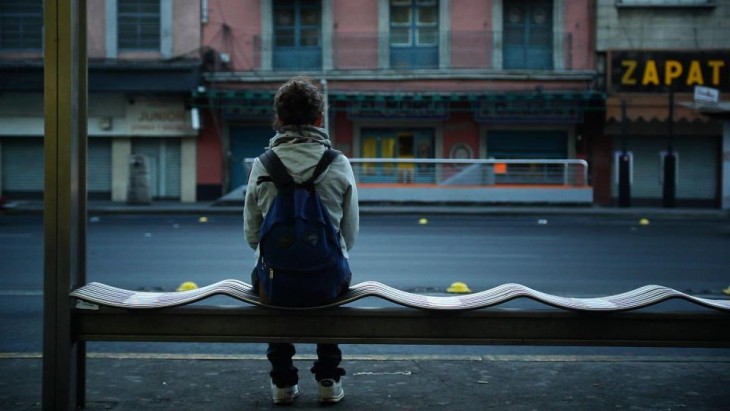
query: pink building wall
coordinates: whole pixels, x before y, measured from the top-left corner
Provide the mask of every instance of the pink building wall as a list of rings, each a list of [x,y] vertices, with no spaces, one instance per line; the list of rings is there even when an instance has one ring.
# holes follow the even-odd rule
[[[498,80],[474,80],[464,81],[456,79],[449,80],[430,80],[386,81],[375,82],[371,81],[329,81],[329,87],[330,91],[352,92],[361,91],[415,92],[421,92],[425,91],[449,93],[453,92],[496,91],[514,91],[533,90],[540,85],[545,91],[554,90],[570,90],[584,85],[573,81],[553,81],[547,82],[539,80],[520,81]]]
[[[451,5],[451,64],[453,68],[472,68],[477,67],[490,68],[492,64],[492,56],[493,40],[491,16],[492,0],[452,0]]]
[[[261,24],[261,0],[217,0],[209,3],[209,9],[208,22],[203,25],[203,44],[214,49],[219,53],[224,53],[230,56],[229,69],[235,71],[248,71],[261,68],[257,50],[260,46]]]
[[[87,54],[89,59],[100,59],[105,57],[105,32],[106,28],[105,9],[105,1],[91,1],[87,3]]]
[[[378,69],[378,2],[374,1],[346,0],[338,0],[333,2],[333,51],[334,65],[336,69]],[[325,27],[325,35],[327,35]]]
[[[172,2],[173,4],[173,19],[172,23],[173,31],[173,49],[172,53],[173,57],[184,56],[195,58],[199,57],[198,49],[202,46],[200,17],[201,15],[201,2],[198,0],[176,0]]]
[[[595,6],[593,1],[568,1],[564,2],[564,24],[566,35],[564,38],[571,40],[564,42],[565,67],[568,69],[581,70],[590,70],[595,69],[595,61],[594,18],[594,8]]]

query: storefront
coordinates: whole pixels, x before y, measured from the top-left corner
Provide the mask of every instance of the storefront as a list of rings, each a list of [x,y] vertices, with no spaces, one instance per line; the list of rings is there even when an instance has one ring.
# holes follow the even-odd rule
[[[605,132],[611,144],[611,197],[613,203],[619,204],[619,159],[623,156],[627,159],[630,200],[626,205],[665,205],[719,207],[722,181],[720,170],[722,155],[722,126],[720,122],[687,107],[685,103],[692,102],[694,86],[711,86],[726,91],[730,90],[730,54],[722,51],[610,51],[609,55],[610,67],[608,87],[611,92],[607,100]],[[666,177],[667,158],[672,158],[674,163],[674,176]]]
[[[338,90],[336,82],[328,91],[328,127],[335,147],[352,158],[396,159],[564,159],[587,157],[587,152],[581,148],[586,112],[603,111],[603,94],[584,90],[542,90],[480,93],[346,91]],[[198,152],[203,153],[201,145],[214,144],[219,134],[225,182],[221,182],[225,192],[237,189],[246,182],[243,160],[261,154],[273,134],[271,127],[273,90],[210,89],[197,93],[194,105],[209,112],[210,122],[221,131],[207,127],[202,131]],[[413,163],[366,163],[361,170],[361,183],[434,183],[434,169],[425,164]],[[200,160],[207,163],[215,162],[216,150],[208,150],[210,158]]]
[[[130,178],[130,160],[133,155],[143,155],[149,169],[144,173],[149,180],[147,187],[152,199],[167,199],[186,202],[195,202],[197,128],[193,128],[190,93],[200,82],[199,68],[200,62],[196,59],[173,59],[169,61],[119,61],[113,60],[90,60],[88,65],[87,182],[89,198],[124,202],[129,198]],[[44,130],[43,67],[38,60],[0,66],[0,173],[0,195],[15,198],[42,198],[44,186],[44,157],[43,142]]]
[[[88,111],[87,180],[89,197],[119,201],[127,201],[130,175],[130,155],[143,155],[147,159],[150,196],[154,199],[171,199],[185,201],[194,201],[195,167],[195,143],[197,131],[191,127],[190,111],[185,109],[185,100],[181,97],[151,97],[146,95],[108,94],[90,94]],[[2,193],[10,197],[25,198],[41,197],[44,186],[43,118],[42,113],[43,97],[41,93],[5,93],[0,96],[0,175]]]

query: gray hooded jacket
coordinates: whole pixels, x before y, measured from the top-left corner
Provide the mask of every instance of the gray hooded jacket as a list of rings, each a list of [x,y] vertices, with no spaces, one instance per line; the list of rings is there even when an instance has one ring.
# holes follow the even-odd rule
[[[344,256],[348,257],[348,251],[355,243],[359,230],[359,211],[356,184],[352,168],[347,158],[343,155],[337,157],[315,182],[316,189],[329,213],[330,220],[341,235],[340,242]],[[325,130],[312,126],[293,127],[289,126],[281,129],[270,141],[269,146],[283,162],[295,182],[300,183],[309,179],[326,148],[331,147],[331,143]],[[268,183],[257,184],[260,176],[269,175],[262,163],[257,158],[253,164],[249,179],[245,197],[244,218],[244,234],[249,245],[256,250],[256,260],[259,255],[260,227],[277,193],[274,184]]]

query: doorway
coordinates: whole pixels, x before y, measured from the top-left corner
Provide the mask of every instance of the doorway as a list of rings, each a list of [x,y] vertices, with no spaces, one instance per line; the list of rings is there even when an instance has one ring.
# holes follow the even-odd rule
[[[248,126],[246,127],[232,127],[230,135],[229,153],[229,192],[246,184],[249,170],[244,163],[244,159],[256,157],[263,153],[269,144],[269,140],[274,136],[271,126]]]

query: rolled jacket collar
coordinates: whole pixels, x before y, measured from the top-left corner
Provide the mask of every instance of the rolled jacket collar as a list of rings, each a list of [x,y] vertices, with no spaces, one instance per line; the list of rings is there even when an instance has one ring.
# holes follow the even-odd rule
[[[272,148],[280,144],[289,143],[314,142],[330,147],[332,145],[326,130],[324,129],[309,125],[304,125],[302,126],[284,126],[279,129],[274,137],[269,141],[269,147]]]

